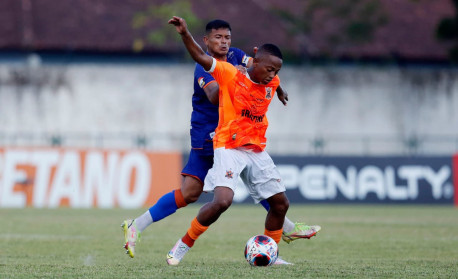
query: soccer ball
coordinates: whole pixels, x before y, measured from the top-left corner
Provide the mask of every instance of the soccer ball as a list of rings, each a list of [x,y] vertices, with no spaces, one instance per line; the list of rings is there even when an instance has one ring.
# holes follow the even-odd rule
[[[279,251],[277,243],[271,238],[267,236],[263,235],[256,235],[249,239],[246,244],[244,254],[246,259],[251,266],[269,266],[275,263],[278,257],[278,253]]]

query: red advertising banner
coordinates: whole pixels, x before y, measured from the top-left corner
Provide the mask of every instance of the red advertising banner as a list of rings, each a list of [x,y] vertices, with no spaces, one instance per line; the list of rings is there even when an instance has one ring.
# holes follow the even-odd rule
[[[75,208],[88,208],[92,207],[107,208],[119,207],[126,208],[146,207],[151,205],[164,194],[179,187],[181,179],[180,173],[182,165],[182,157],[180,153],[169,152],[165,153],[136,150],[77,149],[71,148],[34,148],[0,148],[0,207],[24,207],[53,208],[63,206]]]

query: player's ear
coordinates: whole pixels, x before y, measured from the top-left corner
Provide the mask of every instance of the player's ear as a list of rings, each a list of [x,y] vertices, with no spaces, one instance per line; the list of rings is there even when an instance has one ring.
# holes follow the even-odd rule
[[[207,45],[208,39],[207,35],[206,34],[203,38],[203,41],[205,45]]]
[[[259,62],[259,58],[255,57],[253,59],[252,67],[256,68],[258,66]]]

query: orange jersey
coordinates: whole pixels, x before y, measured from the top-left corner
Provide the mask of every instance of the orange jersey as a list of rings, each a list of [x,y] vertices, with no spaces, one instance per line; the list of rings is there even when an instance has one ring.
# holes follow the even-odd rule
[[[266,139],[265,135],[268,125],[266,114],[270,103],[280,82],[278,75],[269,83],[265,85],[255,83],[229,63],[215,60],[214,58],[212,67],[209,71],[218,83],[220,88],[219,97],[219,120],[213,140],[214,149],[222,147],[229,149],[245,146],[250,146],[250,148],[256,151],[261,151],[265,149],[266,143]]]

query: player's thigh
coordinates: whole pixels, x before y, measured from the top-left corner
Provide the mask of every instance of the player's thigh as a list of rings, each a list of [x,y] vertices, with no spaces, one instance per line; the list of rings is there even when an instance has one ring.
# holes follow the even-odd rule
[[[245,182],[247,186],[248,190],[255,201],[258,202],[262,200],[267,199],[279,193],[285,192],[285,187],[281,179],[281,176],[278,170],[273,161],[266,151],[265,152],[257,153],[250,154],[250,167],[247,169],[249,170],[246,174]]]
[[[225,186],[230,188],[234,191],[236,190],[238,178],[240,175],[241,171],[245,168],[246,164],[243,153],[237,150],[231,149],[219,148],[215,150],[214,161],[213,167],[209,171],[206,178],[204,187],[204,191],[213,191],[215,187],[220,186]]]

